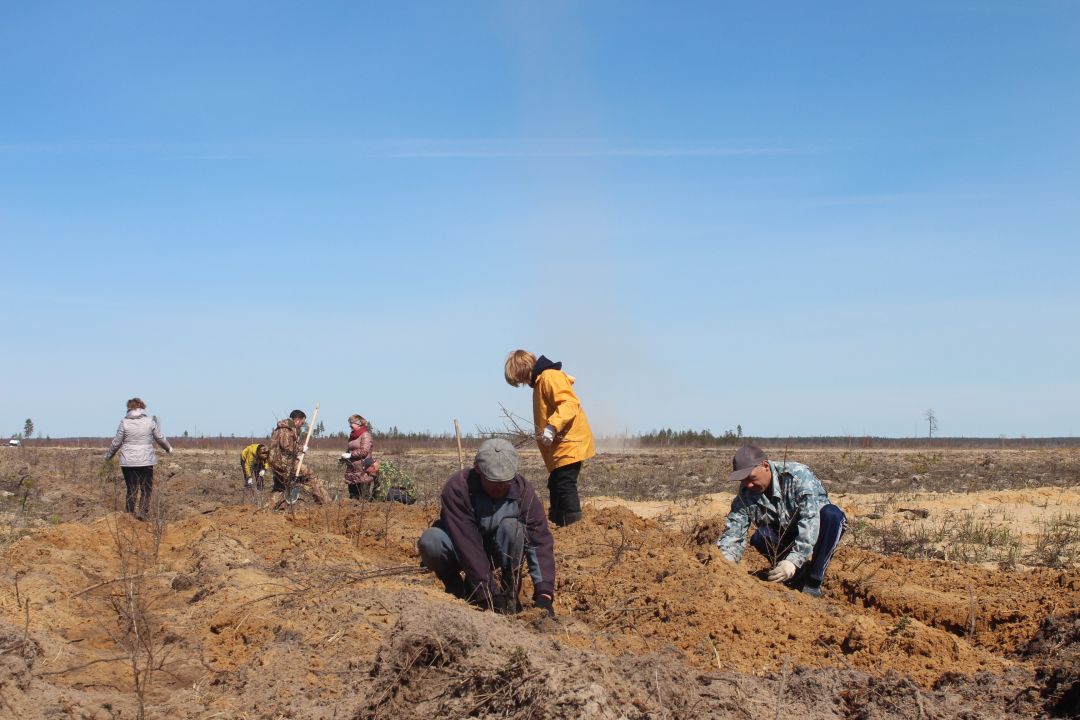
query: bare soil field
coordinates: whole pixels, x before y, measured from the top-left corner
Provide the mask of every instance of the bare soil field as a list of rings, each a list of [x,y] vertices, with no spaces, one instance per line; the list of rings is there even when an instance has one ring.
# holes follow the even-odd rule
[[[556,532],[556,618],[530,608],[512,617],[482,612],[444,594],[437,579],[419,567],[414,541],[438,513],[438,486],[457,466],[456,453],[404,452],[386,455],[417,479],[421,501],[412,506],[339,500],[321,508],[302,501],[289,512],[264,513],[241,491],[238,452],[186,450],[162,457],[156,473],[156,516],[145,523],[119,512],[123,485],[115,468],[101,467],[102,448],[31,448],[0,451],[0,718],[322,718],[865,718],[900,719],[1080,717],[1080,451],[1074,449],[897,451],[788,450],[788,458],[811,465],[852,521],[818,601],[758,578],[765,563],[751,551],[738,567],[722,561],[714,547],[732,496],[727,474],[729,449],[601,452],[582,472],[582,491],[589,500],[584,521]],[[345,494],[332,452],[318,451],[310,462],[338,497]],[[525,452],[523,471],[546,497],[539,456]]]

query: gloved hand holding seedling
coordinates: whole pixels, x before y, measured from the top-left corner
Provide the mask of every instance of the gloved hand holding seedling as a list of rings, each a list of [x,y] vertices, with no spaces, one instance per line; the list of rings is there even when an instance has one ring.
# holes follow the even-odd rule
[[[781,560],[770,570],[767,576],[768,580],[774,582],[780,582],[788,580],[794,576],[796,569],[795,564],[788,560]]]

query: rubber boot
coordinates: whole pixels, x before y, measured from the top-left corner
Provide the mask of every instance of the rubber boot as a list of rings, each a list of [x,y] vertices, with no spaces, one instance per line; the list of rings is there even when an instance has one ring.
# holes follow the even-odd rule
[[[455,578],[443,581],[445,591],[450,594],[462,600],[468,600],[470,594],[467,585],[459,574]]]
[[[563,514],[562,519],[561,526],[567,526],[572,524],[581,520],[583,516],[582,512],[571,512]]]

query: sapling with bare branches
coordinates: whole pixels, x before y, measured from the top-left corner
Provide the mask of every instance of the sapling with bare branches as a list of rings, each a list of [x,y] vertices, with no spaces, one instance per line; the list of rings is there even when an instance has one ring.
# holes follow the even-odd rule
[[[507,440],[516,448],[522,448],[536,441],[541,436],[535,429],[532,422],[511,412],[500,403],[499,407],[501,412],[503,425],[501,429],[478,427],[477,430],[479,435],[486,438],[501,438]]]
[[[154,612],[156,599],[148,581],[154,565],[155,542],[146,538],[145,526],[122,515],[112,519],[110,529],[118,561],[119,579],[102,585],[109,591],[101,598],[116,620],[115,626],[106,624],[105,628],[115,644],[123,653],[131,673],[132,689],[137,705],[137,717],[141,720],[146,717],[146,702],[153,675],[162,669],[168,658],[168,652]]]

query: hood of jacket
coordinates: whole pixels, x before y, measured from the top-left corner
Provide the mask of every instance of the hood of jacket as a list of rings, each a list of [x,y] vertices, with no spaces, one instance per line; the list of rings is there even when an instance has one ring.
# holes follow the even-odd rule
[[[275,428],[280,429],[291,428],[291,421],[287,419],[283,420],[279,420]]]
[[[147,416],[147,411],[143,408],[138,408],[128,411],[125,417],[129,419],[134,419]]]
[[[561,362],[554,362],[542,355],[537,360],[532,371],[530,383],[530,387],[534,386],[536,381],[540,374],[549,369],[561,370],[562,364]]]

